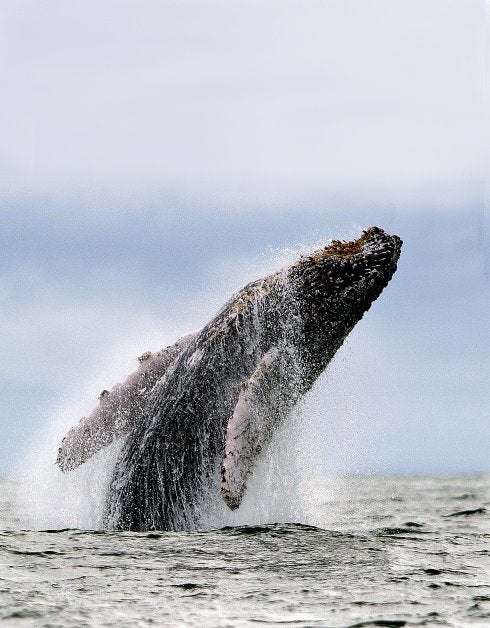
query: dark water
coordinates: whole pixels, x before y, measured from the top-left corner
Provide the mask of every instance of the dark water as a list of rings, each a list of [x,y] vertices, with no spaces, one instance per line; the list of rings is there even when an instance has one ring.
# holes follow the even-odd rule
[[[310,486],[317,503],[311,520],[328,522],[328,529],[298,524],[271,524],[187,533],[123,533],[70,530],[36,532],[19,530],[13,506],[16,484],[5,482],[0,484],[0,618],[1,626],[245,626],[260,625],[325,626],[490,626],[490,476],[484,475],[445,477],[391,478],[349,478],[338,481],[334,493],[330,479]]]

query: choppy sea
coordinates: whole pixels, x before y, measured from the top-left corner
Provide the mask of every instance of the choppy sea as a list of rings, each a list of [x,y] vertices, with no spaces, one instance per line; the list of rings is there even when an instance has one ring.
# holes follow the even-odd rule
[[[0,622],[1,626],[70,627],[97,626],[294,626],[301,627],[420,626],[490,626],[490,475],[458,475],[441,477],[347,477],[318,479],[308,489],[314,497],[314,526],[298,522],[238,526],[190,532],[121,533],[75,529],[23,530],[16,502],[18,484],[6,480],[0,481]]]

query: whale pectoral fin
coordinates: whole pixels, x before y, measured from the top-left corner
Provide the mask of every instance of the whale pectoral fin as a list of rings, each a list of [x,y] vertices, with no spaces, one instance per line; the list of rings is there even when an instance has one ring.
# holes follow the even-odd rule
[[[227,425],[224,456],[221,468],[222,479],[221,486],[221,496],[231,509],[239,508],[246,487],[246,482],[253,468],[256,457],[269,439],[276,424],[291,408],[294,402],[290,395],[283,394],[281,387],[281,376],[285,371],[287,359],[277,348],[273,348],[264,355],[251,377],[242,384],[234,412]]]
[[[85,462],[97,452],[121,436],[125,436],[142,420],[146,404],[151,391],[156,383],[180,355],[198,335],[197,331],[186,335],[173,344],[156,353],[146,352],[139,357],[139,368],[130,375],[122,384],[118,384],[109,391],[103,390],[99,398],[100,403],[89,416],[82,418],[78,425],[70,429],[60,445],[56,462],[63,472],[71,471]]]

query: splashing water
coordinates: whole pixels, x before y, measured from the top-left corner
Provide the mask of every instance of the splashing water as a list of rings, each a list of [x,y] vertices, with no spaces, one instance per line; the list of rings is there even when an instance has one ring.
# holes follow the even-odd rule
[[[82,465],[64,474],[54,462],[53,456],[60,437],[52,433],[30,462],[31,468],[23,474],[17,497],[17,516],[20,529],[76,529],[99,530],[103,528],[103,517],[109,488],[115,465],[124,443],[124,438],[117,440],[94,455]],[[201,528],[207,528],[293,521],[310,522],[302,495],[306,474],[310,473],[301,457],[302,450],[301,441],[303,417],[297,409],[278,430],[273,439],[259,457],[242,503],[238,510],[231,511],[221,499],[210,500],[201,516]]]

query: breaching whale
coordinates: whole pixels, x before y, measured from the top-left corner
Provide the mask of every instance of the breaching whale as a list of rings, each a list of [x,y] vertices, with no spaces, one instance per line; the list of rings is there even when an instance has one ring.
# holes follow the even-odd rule
[[[231,509],[239,507],[257,456],[279,424],[320,375],[352,329],[386,286],[396,269],[402,243],[399,237],[387,234],[381,229],[372,226],[353,242],[334,241],[281,271],[251,283],[235,294],[203,329],[186,337],[154,356],[142,355],[140,369],[110,392],[104,391],[98,408],[63,440],[57,461],[63,470],[71,470],[117,436],[128,434],[115,467],[107,501],[104,521],[107,528],[130,530],[175,530],[199,527],[200,515],[207,500],[219,493]]]

